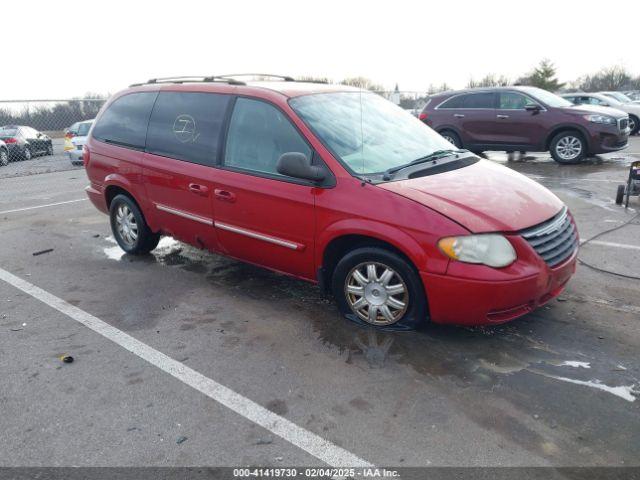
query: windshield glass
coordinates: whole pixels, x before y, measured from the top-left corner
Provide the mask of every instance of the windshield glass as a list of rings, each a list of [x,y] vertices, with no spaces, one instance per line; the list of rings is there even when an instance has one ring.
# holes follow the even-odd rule
[[[88,122],[90,123],[80,123],[77,130],[77,135],[80,136],[86,136],[91,128],[92,122]]]
[[[290,99],[290,105],[302,119],[314,132],[328,149],[340,159],[352,171],[359,174],[369,174],[380,173],[392,168],[426,156],[437,150],[454,149],[456,148],[415,117],[379,95],[367,92],[342,92],[307,95]]]
[[[632,100],[630,98],[623,94],[619,92],[610,92],[605,94],[617,100],[622,103],[630,103]]]
[[[572,103],[565,99],[557,95],[542,89],[534,87],[526,87],[521,89],[522,91],[530,95],[550,107],[558,108],[563,107],[569,107],[573,105]]]

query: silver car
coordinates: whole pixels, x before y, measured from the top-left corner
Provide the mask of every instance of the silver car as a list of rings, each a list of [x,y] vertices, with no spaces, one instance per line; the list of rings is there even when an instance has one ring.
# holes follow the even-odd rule
[[[631,131],[631,135],[637,134],[640,130],[640,105],[631,103],[627,100],[626,104],[620,101],[624,95],[620,96],[619,92],[601,92],[597,93],[577,92],[564,94],[561,96],[577,105],[587,104],[590,105],[597,105],[605,107],[610,107],[629,114],[629,127]]]
[[[69,159],[73,165],[83,165],[83,159],[82,157],[84,144],[86,143],[88,133],[94,121],[93,119],[91,120],[83,121],[73,125],[73,130],[74,134],[71,138],[67,138],[65,142],[65,151]]]

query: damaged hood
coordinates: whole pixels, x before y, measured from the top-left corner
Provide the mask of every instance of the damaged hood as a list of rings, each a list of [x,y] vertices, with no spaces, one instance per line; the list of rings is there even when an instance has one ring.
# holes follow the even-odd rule
[[[501,231],[506,232],[520,230],[541,223],[558,213],[563,206],[562,201],[540,184],[506,167],[482,159],[476,163],[466,167],[442,173],[417,178],[379,184],[379,187],[395,193],[422,204],[452,219],[472,232],[477,233]]]

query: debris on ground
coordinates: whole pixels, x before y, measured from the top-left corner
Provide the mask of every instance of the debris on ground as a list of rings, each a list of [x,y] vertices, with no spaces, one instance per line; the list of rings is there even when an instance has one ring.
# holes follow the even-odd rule
[[[55,250],[52,248],[48,248],[50,249],[40,250],[42,251],[33,252],[32,256],[37,256],[48,253],[52,252]]]
[[[181,444],[185,442],[187,439],[187,437],[185,436],[181,436],[177,438],[176,442],[177,444]]]
[[[75,360],[74,359],[72,356],[68,355],[63,355],[59,357],[62,362],[67,363],[71,363]]]
[[[267,445],[273,443],[273,437],[269,437],[271,436],[263,438],[258,439],[255,445]]]

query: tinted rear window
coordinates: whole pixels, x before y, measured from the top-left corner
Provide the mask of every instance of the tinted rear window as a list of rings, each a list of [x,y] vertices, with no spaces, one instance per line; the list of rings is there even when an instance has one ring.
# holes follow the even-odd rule
[[[100,117],[93,131],[93,137],[99,140],[135,149],[144,149],[148,124],[154,102],[157,96],[157,92],[140,92],[126,95],[115,100]]]
[[[465,95],[459,95],[451,98],[447,100],[438,107],[439,108],[463,108],[463,102]]]
[[[495,93],[477,93],[475,94],[464,95],[463,106],[465,108],[486,108],[490,109],[494,108],[494,103]]]
[[[149,124],[146,150],[150,153],[205,165],[214,165],[216,161],[221,131],[230,96],[207,93],[161,92],[158,97]]]

